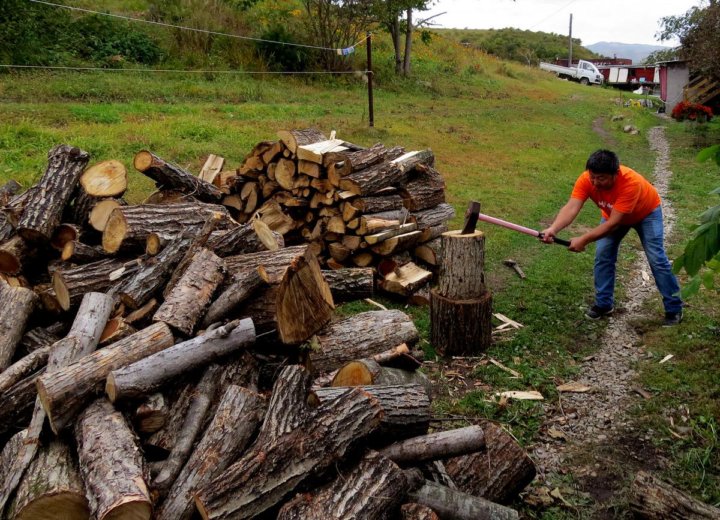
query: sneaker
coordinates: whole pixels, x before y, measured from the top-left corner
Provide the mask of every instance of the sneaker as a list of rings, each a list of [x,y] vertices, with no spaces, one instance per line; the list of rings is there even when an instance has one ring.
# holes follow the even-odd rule
[[[664,321],[663,326],[666,327],[670,327],[678,325],[681,323],[683,316],[682,310],[676,312],[666,312]]]
[[[585,312],[585,316],[590,319],[594,320],[598,320],[606,316],[610,315],[615,311],[614,307],[608,308],[610,309],[599,307],[594,305]]]

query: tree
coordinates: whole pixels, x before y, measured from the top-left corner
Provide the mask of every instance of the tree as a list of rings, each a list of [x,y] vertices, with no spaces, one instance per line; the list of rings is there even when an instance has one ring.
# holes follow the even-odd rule
[[[707,4],[691,8],[684,15],[664,17],[660,22],[662,29],[658,35],[662,41],[677,38],[681,43],[678,53],[680,57],[689,61],[691,70],[716,79],[720,79],[720,30],[720,2],[716,0],[709,0]]]
[[[413,10],[420,11],[428,10],[433,0],[377,0],[374,7],[376,19],[380,26],[390,34],[393,44],[395,60],[395,73],[408,75],[410,71],[410,65],[413,30],[426,24],[429,20],[423,20],[414,24],[412,14]],[[403,34],[405,37],[404,48],[402,38]]]

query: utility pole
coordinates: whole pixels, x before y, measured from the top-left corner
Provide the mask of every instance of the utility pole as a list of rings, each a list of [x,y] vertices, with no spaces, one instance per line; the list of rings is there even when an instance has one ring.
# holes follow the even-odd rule
[[[572,41],[572,24],[573,16],[571,12],[569,20],[569,50],[568,67],[572,67],[572,46],[573,48]]]
[[[368,89],[368,105],[369,127],[374,127],[374,113],[373,90],[373,81],[372,58],[372,33],[368,31],[366,35],[367,59],[367,67]]]

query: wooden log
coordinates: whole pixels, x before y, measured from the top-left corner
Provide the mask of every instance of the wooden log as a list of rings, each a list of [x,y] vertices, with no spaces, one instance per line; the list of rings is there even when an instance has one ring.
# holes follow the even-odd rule
[[[334,518],[345,518],[357,520],[371,520],[393,517],[406,496],[410,486],[402,470],[394,463],[376,452],[371,451],[365,455],[355,467],[346,473],[342,473],[331,483],[309,493],[298,494],[281,508],[277,516],[278,520],[325,520],[330,516]]]
[[[116,160],[108,160],[94,164],[85,170],[80,177],[79,182],[85,192],[89,195],[95,197],[118,197],[123,195],[128,187],[127,171],[124,165],[120,162]]]
[[[332,259],[336,262],[341,265],[350,258],[352,251],[347,248],[339,242],[331,242],[327,248],[330,255]]]
[[[380,427],[375,435],[379,444],[386,445],[394,440],[398,440],[425,434],[428,430],[431,417],[430,398],[425,388],[420,385],[404,385],[392,386],[375,385],[358,387],[378,400],[383,411]],[[349,387],[328,387],[313,389],[312,399],[320,404],[339,398]]]
[[[159,305],[156,299],[152,298],[146,303],[141,307],[131,312],[124,318],[126,322],[134,325],[138,323],[145,322],[152,316]]]
[[[4,445],[0,453],[0,485],[4,485],[5,482],[8,476],[8,472],[13,466],[21,448],[26,434],[26,430],[21,430],[10,437]]]
[[[413,222],[410,223],[402,224],[396,227],[372,234],[366,235],[362,238],[370,245],[380,244],[392,238],[411,233],[417,229],[417,224]],[[413,239],[419,239],[419,235],[409,235],[418,238]],[[395,242],[394,249],[396,249],[398,242]]]
[[[19,520],[51,520],[59,518],[83,520],[88,519],[90,513],[84,485],[69,446],[60,440],[54,439],[40,449],[37,455],[28,468],[25,477],[17,490],[15,498],[8,511],[8,517]]]
[[[647,472],[639,471],[634,478],[631,488],[631,495],[630,506],[633,513],[639,518],[650,520],[658,520],[662,519],[673,520],[699,520],[720,518],[720,509],[704,503],[677,489]]]
[[[57,294],[51,284],[40,283],[34,286],[33,290],[39,298],[42,309],[50,315],[61,315],[64,311],[57,298]]]
[[[173,345],[173,337],[168,326],[163,323],[156,323],[116,343],[81,358],[75,362],[50,374],[42,375],[37,382],[38,393],[54,433],[60,432],[77,414],[88,401],[92,394],[102,389],[102,384],[110,372],[169,347]]]
[[[461,355],[475,355],[486,350],[492,343],[492,325],[491,321],[492,313],[492,295],[489,291],[479,298],[473,299],[455,300],[444,297],[434,287],[430,296],[431,342],[435,349],[444,356]]]
[[[219,184],[220,174],[223,168],[225,160],[224,157],[213,154],[209,154],[198,176],[200,180],[213,184],[222,189],[222,185]]]
[[[153,434],[145,441],[144,446],[146,451],[152,458],[165,460],[173,448],[177,439],[177,433],[181,428],[193,395],[196,384],[200,376],[195,376],[191,383],[182,384],[175,393],[169,395],[170,405],[166,421],[162,428]]]
[[[444,203],[428,209],[413,213],[413,216],[416,220],[419,229],[420,229],[443,225],[455,217],[455,210],[450,204]]]
[[[16,362],[0,373],[0,394],[2,394],[24,379],[30,376],[46,365],[52,346],[48,345],[36,349]]]
[[[421,237],[420,242],[428,242],[433,240],[439,237],[444,233],[448,231],[448,228],[446,224],[438,224],[440,225],[433,226],[423,229]]]
[[[343,458],[356,443],[368,435],[379,425],[382,414],[378,401],[358,389],[347,392],[341,397],[321,406],[295,429],[279,438],[268,446],[258,447],[248,452],[238,461],[205,486],[201,487],[195,494],[195,503],[204,519],[227,518],[251,518],[277,505],[282,499],[310,477],[317,474]]]
[[[205,328],[228,317],[245,301],[259,289],[265,282],[260,275],[257,270],[247,270],[234,275],[231,283],[210,306],[202,321],[202,327]]]
[[[87,220],[91,228],[101,233],[104,232],[105,229],[112,213],[116,208],[127,206],[127,204],[123,199],[111,198],[107,198],[96,202],[90,210],[87,216]]]
[[[406,503],[401,506],[401,520],[440,520],[440,518],[431,508],[412,502],[414,503]]]
[[[76,240],[65,242],[61,254],[61,260],[77,264],[85,264],[95,262],[105,258],[106,254],[102,247],[88,245]]]
[[[163,497],[167,494],[188,458],[192,449],[193,444],[200,431],[219,385],[219,376],[222,369],[219,364],[211,364],[205,370],[195,390],[182,426],[178,433],[176,442],[166,461],[158,475],[153,481],[153,489]]]
[[[288,266],[296,257],[303,255],[309,246],[305,244],[304,245],[292,246],[282,248],[276,251],[263,251],[252,253],[231,256],[224,259],[228,272],[232,274],[236,274],[244,272],[248,270],[257,270],[261,265],[267,275],[265,281],[271,284],[277,284],[281,281]]]
[[[415,257],[421,260],[431,266],[440,266],[440,256],[442,249],[442,241],[439,237],[428,242],[423,243],[415,248],[413,253]]]
[[[415,212],[431,208],[446,202],[445,197],[445,183],[439,172],[430,166],[422,165],[417,165],[415,174],[410,180],[400,187],[399,191],[404,205],[410,211]]]
[[[207,484],[220,474],[235,460],[241,456],[261,421],[265,403],[263,398],[258,394],[235,385],[230,385],[225,392],[212,420],[169,492],[167,497],[156,511],[155,516],[156,520],[189,520],[195,510],[192,494]]]
[[[22,337],[28,320],[38,301],[37,295],[31,290],[20,287],[12,287],[0,280],[0,300],[3,308],[0,314],[0,373],[10,365],[18,344]]]
[[[420,462],[442,459],[452,456],[458,456],[479,451],[485,447],[485,437],[481,426],[470,426],[468,427],[434,433],[401,441],[388,446],[380,451],[380,453],[397,464],[404,465],[415,465]]]
[[[51,345],[57,341],[66,334],[69,328],[67,324],[62,321],[59,321],[47,327],[36,327],[26,332],[23,336],[19,344],[23,348],[25,353],[30,353],[37,349]]]
[[[159,430],[165,425],[168,418],[169,408],[168,403],[163,394],[159,392],[151,395],[136,408],[133,415],[133,424],[136,431],[141,434],[148,434],[153,433]]]
[[[275,169],[275,180],[284,190],[292,190],[294,186],[294,181],[296,174],[296,167],[295,162],[287,159],[280,159]]]
[[[406,153],[389,161],[353,173],[341,179],[339,184],[340,188],[362,196],[370,195],[384,188],[403,184],[409,171],[419,164],[432,164],[434,160],[434,154],[429,150]]]
[[[92,517],[100,520],[120,518],[150,519],[152,510],[150,496],[143,477],[143,462],[141,453],[136,446],[134,434],[127,424],[122,414],[114,409],[111,404],[104,399],[98,399],[83,412],[77,423],[75,430],[81,472],[85,483]]]
[[[293,259],[285,272],[277,289],[276,302],[276,320],[278,333],[282,342],[290,345],[304,342],[329,322],[333,315],[334,303],[330,289],[322,274],[316,257],[308,247],[303,254]]]
[[[438,293],[444,297],[453,300],[478,299],[487,292],[484,282],[484,253],[485,237],[481,231],[476,231],[470,234],[464,235],[459,231],[448,231],[442,235],[441,255],[438,279]]]
[[[19,425],[25,425],[30,422],[34,409],[34,405],[37,395],[36,382],[46,369],[43,367],[36,372],[21,380],[0,394],[0,434],[17,429]]]
[[[501,427],[489,421],[484,421],[480,424],[485,436],[486,449],[475,453],[452,458],[444,462],[448,474],[461,491],[495,502],[506,504],[511,502],[534,478],[536,473],[535,465],[526,452],[509,433],[505,432]]]
[[[67,310],[79,304],[86,293],[93,292],[105,292],[130,272],[126,267],[126,263],[117,259],[105,259],[84,265],[56,270],[53,274],[52,284],[58,301],[63,310]]]
[[[274,251],[280,248],[284,247],[284,240],[281,234],[272,231],[266,223],[258,219],[253,219],[253,221],[226,231],[221,231],[213,234],[208,241],[206,247],[214,252],[217,256],[222,257],[264,251]]]
[[[135,398],[148,395],[163,385],[173,380],[184,373],[218,360],[238,350],[246,348],[254,343],[255,339],[254,327],[251,319],[247,318],[240,320],[236,320],[207,332],[203,335],[193,338],[152,354],[133,363],[112,371],[108,374],[105,390],[111,402],[123,399]]]
[[[261,155],[262,159],[265,164],[269,164],[275,160],[279,156],[280,156],[285,148],[282,142],[276,141],[278,142],[272,142],[271,146],[264,151]]]
[[[347,151],[336,153],[328,153],[324,159],[331,165],[330,168],[334,175],[341,177],[366,168],[378,163],[382,162],[386,159],[388,152],[387,148],[381,143],[377,143],[372,146],[363,150],[353,151]]]
[[[277,134],[280,140],[292,154],[296,154],[298,146],[300,146],[327,140],[327,137],[319,130],[315,128],[309,128],[307,129],[285,130],[278,131]]]
[[[65,145],[58,145],[48,152],[48,165],[44,174],[38,183],[37,189],[33,191],[17,224],[17,233],[29,242],[48,242],[55,227],[59,224],[65,206],[72,196],[81,174],[89,160],[89,154],[81,149]]]
[[[79,240],[82,235],[82,230],[78,225],[70,223],[61,223],[53,231],[50,241],[50,246],[55,250],[62,251],[66,242],[74,240]]]
[[[323,276],[327,282],[335,302],[345,302],[370,298],[373,296],[373,272],[372,268],[342,268],[344,269],[326,270],[322,271]]]
[[[376,196],[368,197],[364,197],[353,199],[352,204],[354,206],[364,214],[368,214],[400,210],[403,206],[403,198],[398,194],[391,194],[389,195]]]
[[[317,333],[318,350],[311,353],[311,358],[314,369],[319,373],[328,372],[341,367],[344,363],[357,359],[367,358],[400,343],[414,344],[418,339],[418,333],[411,319],[404,312],[397,310],[386,311],[367,311],[329,324]]]
[[[429,283],[432,277],[432,273],[418,266],[411,261],[386,275],[379,283],[379,287],[385,291],[391,293],[406,297],[410,296],[421,288]]]
[[[19,274],[24,268],[28,272],[31,262],[34,262],[34,258],[37,254],[36,249],[33,245],[29,244],[19,235],[14,235],[0,245],[0,273],[15,275]]]
[[[509,508],[472,495],[457,491],[430,481],[426,481],[422,487],[409,493],[409,500],[431,508],[442,518],[450,518],[460,520],[518,520],[520,515],[514,510]]]
[[[142,150],[135,155],[133,165],[140,172],[156,181],[160,186],[181,191],[200,200],[208,202],[219,202],[223,195],[222,191],[212,184],[198,178],[178,166],[165,161],[147,150]]]
[[[432,394],[432,383],[422,372],[381,366],[378,360],[371,358],[367,358],[349,362],[342,366],[337,372],[331,383],[331,387],[379,385],[391,386],[415,384],[423,386],[428,394]]]
[[[224,264],[223,260],[207,249],[200,249],[194,256],[191,263],[176,286],[166,298],[153,317],[154,322],[163,321],[187,336],[191,334],[208,307],[215,292],[224,278]]]
[[[210,219],[215,219],[219,221],[218,228],[235,227],[226,207],[219,205],[184,202],[167,205],[148,204],[142,205],[119,207],[113,210],[103,233],[102,244],[104,249],[109,253],[130,250],[141,250],[145,248],[148,236],[152,233],[157,234],[162,240],[169,240],[193,227],[199,229]]]

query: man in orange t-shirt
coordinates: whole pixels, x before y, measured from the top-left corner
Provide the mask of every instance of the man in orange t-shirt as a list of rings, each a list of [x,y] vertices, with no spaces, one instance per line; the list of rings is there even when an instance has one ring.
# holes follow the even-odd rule
[[[615,266],[620,243],[630,229],[635,229],[639,236],[658,289],[663,299],[666,326],[678,325],[682,319],[682,301],[678,295],[679,287],[664,249],[663,224],[661,201],[656,188],[641,175],[628,167],[620,165],[617,155],[609,150],[598,150],[591,155],[586,164],[586,171],[577,179],[569,201],[560,211],[551,226],[542,231],[544,241],[550,243],[559,231],[570,225],[578,215],[586,200],[590,199],[602,210],[601,224],[582,235],[571,239],[569,249],[575,252],[582,252],[589,243],[597,241],[594,271],[594,279],[596,292],[595,303],[585,314],[592,319],[599,319],[612,313],[614,309]]]

